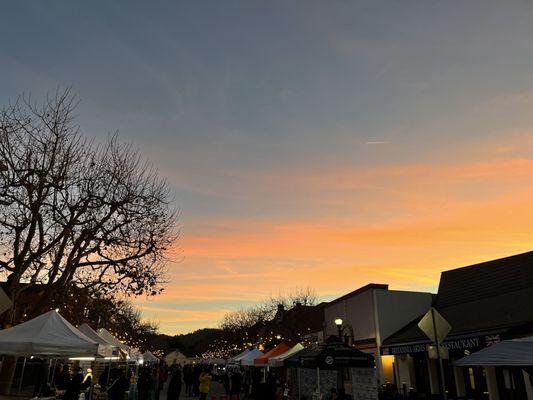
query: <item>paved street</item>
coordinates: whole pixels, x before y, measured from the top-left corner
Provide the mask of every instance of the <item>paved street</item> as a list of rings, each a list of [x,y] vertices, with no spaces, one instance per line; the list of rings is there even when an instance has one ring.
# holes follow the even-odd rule
[[[211,389],[209,394],[207,397],[208,400],[211,400],[211,396],[217,396],[217,400],[221,397],[220,396],[225,394],[224,390],[223,385],[217,382],[213,382],[211,385]],[[168,381],[160,395],[160,400],[167,400],[166,394],[168,385]],[[185,393],[185,387],[186,386],[182,385],[182,394],[180,395],[180,399],[196,399],[198,398],[186,396]]]

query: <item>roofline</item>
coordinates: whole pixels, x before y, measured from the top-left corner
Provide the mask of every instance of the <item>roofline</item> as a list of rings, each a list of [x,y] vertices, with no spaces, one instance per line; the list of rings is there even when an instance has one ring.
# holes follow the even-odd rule
[[[445,270],[440,273],[443,274],[450,272],[454,272],[459,270],[463,270],[473,268],[477,268],[482,266],[486,264],[490,264],[502,261],[516,257],[524,256],[529,254],[533,256],[533,251],[529,251],[527,252],[521,253],[503,257],[495,259],[484,261],[478,263],[472,264],[466,266]]]
[[[388,284],[384,284],[370,283],[353,291],[346,294],[340,297],[329,302],[327,305],[331,305],[339,302],[351,297],[369,290],[375,289],[388,290],[389,285]]]

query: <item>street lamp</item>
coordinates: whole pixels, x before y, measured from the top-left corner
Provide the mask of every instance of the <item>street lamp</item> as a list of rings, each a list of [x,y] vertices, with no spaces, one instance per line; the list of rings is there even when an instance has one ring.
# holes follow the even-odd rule
[[[338,332],[338,336],[341,341],[342,339],[342,326],[343,322],[342,318],[336,318],[334,322],[337,327]]]

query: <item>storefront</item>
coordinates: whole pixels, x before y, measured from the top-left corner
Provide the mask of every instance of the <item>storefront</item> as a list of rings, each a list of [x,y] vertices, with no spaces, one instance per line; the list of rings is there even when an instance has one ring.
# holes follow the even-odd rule
[[[454,366],[455,362],[480,350],[494,345],[502,340],[533,335],[533,253],[526,253],[511,257],[448,271],[442,273],[439,289],[433,305],[452,327],[442,344],[443,372],[445,385],[449,399],[462,398],[481,400],[496,400],[533,399],[533,390],[530,374],[523,368],[508,368],[485,366],[474,366],[462,367]],[[399,394],[414,392],[422,396],[431,396],[439,393],[440,377],[436,349],[418,326],[421,316],[384,340],[380,350],[381,354],[393,356],[395,380]]]

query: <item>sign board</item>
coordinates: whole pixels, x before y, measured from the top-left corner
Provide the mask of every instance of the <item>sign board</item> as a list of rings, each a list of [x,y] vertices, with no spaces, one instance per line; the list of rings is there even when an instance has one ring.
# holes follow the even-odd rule
[[[6,294],[3,290],[4,289],[0,288],[0,314],[4,313],[6,311],[12,307],[12,302],[11,300]]]
[[[454,337],[449,337],[442,342],[441,341],[441,346],[446,348],[449,351],[455,352],[460,351],[462,354],[464,350],[476,351],[482,348],[490,346],[499,342],[501,336],[497,333],[492,333],[487,335]],[[426,352],[431,345],[425,342],[419,342],[421,343],[401,344],[386,347],[382,347],[382,355],[388,355],[412,354],[417,353]]]
[[[451,326],[437,310],[432,307],[423,317],[418,324],[418,326],[426,335],[433,343],[441,343],[451,330]]]
[[[437,347],[433,345],[429,345],[431,346],[428,346],[428,357],[431,359],[437,359],[439,358],[439,354],[437,354]],[[440,347],[440,358],[445,359],[449,359],[449,353],[448,348],[442,345]]]

